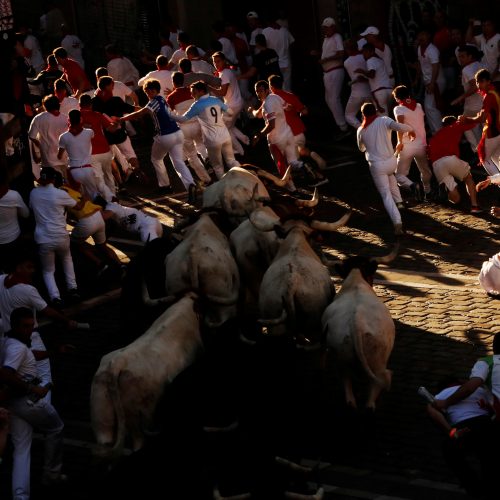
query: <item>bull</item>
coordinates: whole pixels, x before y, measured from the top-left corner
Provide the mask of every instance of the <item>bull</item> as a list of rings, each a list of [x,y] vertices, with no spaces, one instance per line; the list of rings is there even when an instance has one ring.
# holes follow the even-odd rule
[[[308,238],[315,230],[334,231],[346,223],[350,216],[350,211],[337,221],[330,223],[313,220],[308,221],[298,218],[282,219],[270,216],[260,209],[256,209],[250,215],[250,219],[257,229],[264,231],[275,230],[282,239],[278,252],[263,277],[260,288],[259,301],[260,322],[270,335],[282,335],[292,331],[298,341],[308,343],[311,337],[319,337],[321,315],[336,293],[328,270],[309,243]]]
[[[284,187],[289,181],[291,177],[291,166],[281,179],[265,171],[249,165],[245,166],[253,169],[255,174],[247,169],[244,166],[231,168],[220,180],[210,185],[204,190],[202,208],[216,208],[224,210],[227,214],[234,217],[243,218],[247,217],[247,214],[262,205],[262,201],[270,199],[269,192],[259,177],[265,178],[269,180],[279,187]]]
[[[227,320],[236,316],[240,284],[239,271],[231,252],[228,240],[215,222],[219,215],[215,212],[203,212],[195,223],[185,229],[183,240],[165,259],[166,277],[166,290],[167,296],[174,296],[184,293],[189,290],[195,290],[207,303],[207,313],[204,318],[207,325],[214,327],[222,325]]]
[[[165,385],[170,383],[182,372],[193,363],[202,349],[202,341],[200,333],[200,320],[196,310],[196,294],[188,293],[164,312],[143,335],[126,347],[114,351],[104,356],[92,381],[90,402],[92,427],[100,447],[97,453],[104,457],[113,458],[123,454],[126,437],[130,435],[133,451],[139,450],[143,445],[144,434],[151,422],[157,404],[163,393]]]
[[[387,369],[387,363],[393,347],[395,335],[395,326],[387,306],[378,298],[373,289],[373,278],[379,263],[387,264],[396,257],[398,249],[397,245],[388,255],[376,258],[352,257],[339,264],[335,264],[336,271],[344,280],[340,290],[333,301],[325,310],[322,317],[322,323],[328,350],[333,353],[341,373],[347,404],[355,408],[357,407],[352,384],[352,376],[355,370],[360,368],[369,379],[369,387],[366,407],[373,410],[381,391],[390,389],[392,372]]]

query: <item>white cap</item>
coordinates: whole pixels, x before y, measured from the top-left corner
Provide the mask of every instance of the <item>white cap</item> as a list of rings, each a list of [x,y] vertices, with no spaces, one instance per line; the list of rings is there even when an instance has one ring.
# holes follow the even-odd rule
[[[248,12],[248,13],[246,17],[249,18],[253,18],[258,19],[258,15],[255,11],[252,11]]]
[[[324,27],[331,27],[335,25],[336,24],[334,19],[332,17],[328,17],[323,20],[322,25]]]
[[[365,37],[363,36],[370,35],[379,35],[379,29],[374,26],[369,26],[364,32],[360,33],[360,36]]]

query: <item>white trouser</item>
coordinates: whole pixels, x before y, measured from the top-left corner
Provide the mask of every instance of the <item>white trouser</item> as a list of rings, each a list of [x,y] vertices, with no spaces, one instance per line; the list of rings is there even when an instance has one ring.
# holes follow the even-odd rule
[[[391,99],[392,93],[392,89],[388,88],[381,88],[372,93],[374,99],[375,97],[378,104],[385,110],[379,114],[383,116],[388,116],[389,108],[389,104]]]
[[[325,100],[332,114],[337,125],[342,129],[346,129],[346,120],[340,97],[345,75],[344,69],[342,66],[341,68],[332,70],[324,74],[323,76],[325,91]]]
[[[62,263],[66,284],[68,290],[77,288],[77,286],[72,258],[70,250],[70,242],[69,235],[56,239],[49,243],[45,243],[39,244],[39,252],[41,263],[43,279],[49,295],[50,299],[60,298],[60,293],[57,287],[55,279],[55,255],[57,254]]]
[[[233,151],[237,154],[243,155],[244,151],[240,143],[249,144],[249,138],[240,130],[236,127],[235,123],[239,116],[243,106],[235,108],[231,108],[231,116],[224,115],[224,121],[231,137]]]
[[[481,136],[482,132],[482,128],[480,123],[473,128],[464,132],[465,137],[469,143],[473,152],[476,152]],[[469,108],[464,106],[463,115],[467,117],[475,117],[481,110],[481,108],[477,109],[478,108]]]
[[[8,408],[11,413],[11,435],[14,448],[13,458],[12,489],[14,500],[30,500],[30,473],[32,432],[34,427],[45,434],[44,475],[51,477],[56,477],[60,474],[62,466],[63,434],[64,425],[58,413],[45,397],[32,406],[27,405],[27,396],[10,400]]]
[[[442,115],[440,111],[437,107],[436,101],[434,93],[430,94],[425,91],[424,105],[424,109],[430,131],[432,135],[442,128]],[[440,93],[442,93],[444,89],[444,82],[438,81],[437,83]]]
[[[281,154],[286,158],[287,165],[291,165],[295,168],[299,168],[303,166],[302,163],[298,160],[297,149],[297,145],[295,139],[293,135],[289,135],[286,139],[279,142],[272,143],[272,145],[280,150]],[[273,148],[269,144],[269,148],[271,155],[276,163],[276,160],[273,155]]]
[[[163,233],[163,229],[161,224],[159,220],[153,217],[147,217],[147,221],[142,222],[139,229],[140,238],[142,242],[148,242],[161,237]]]
[[[210,182],[211,179],[198,156],[195,143],[202,142],[201,128],[198,122],[188,122],[181,124],[181,129],[184,135],[184,142],[183,147],[185,156],[189,162],[190,167],[194,170],[199,179],[205,182]]]
[[[397,164],[396,179],[399,185],[406,188],[410,188],[413,183],[408,177],[412,161],[414,159],[420,172],[421,178],[425,193],[429,193],[431,190],[431,186],[430,182],[432,177],[432,173],[429,166],[427,155],[426,146],[420,142],[413,141],[405,144],[397,159]]]
[[[372,102],[372,95],[368,92],[359,94],[355,92],[351,91],[351,94],[346,105],[345,112],[345,118],[347,123],[356,129],[361,125],[361,123],[357,116],[360,111],[362,104],[366,102]]]
[[[97,176],[99,189],[103,191],[102,195],[107,201],[111,201],[116,192],[116,186],[112,170],[112,165],[113,155],[111,151],[104,153],[96,154],[91,156],[91,163],[94,168],[95,174]],[[101,178],[104,185],[103,187],[101,183]]]
[[[385,208],[394,225],[402,223],[401,216],[396,204],[402,202],[402,199],[398,185],[394,174],[397,166],[397,161],[395,157],[393,157],[385,161],[369,163],[370,167],[370,172],[376,187],[380,194]]]
[[[183,150],[184,136],[181,129],[173,133],[164,135],[158,135],[154,137],[151,154],[151,161],[155,169],[159,187],[170,186],[170,183],[164,162],[164,158],[168,153],[173,166],[187,191],[189,185],[194,184],[192,176],[183,159]]]
[[[240,166],[240,163],[235,159],[231,140],[228,140],[223,143],[214,145],[206,144],[209,160],[218,179],[220,179],[224,174],[224,161],[229,169],[236,166]]]
[[[500,173],[500,135],[493,138],[485,138],[485,160],[483,166],[489,175],[494,175]]]
[[[68,167],[70,174],[75,181],[81,184],[81,189],[84,195],[86,195],[91,201],[99,194],[105,195],[101,191],[105,186],[102,178],[100,183],[93,166],[89,166],[85,167],[76,168]]]
[[[291,86],[292,68],[291,63],[286,67],[281,67],[280,65],[280,70],[282,74],[283,80],[283,90],[287,91],[291,91]]]

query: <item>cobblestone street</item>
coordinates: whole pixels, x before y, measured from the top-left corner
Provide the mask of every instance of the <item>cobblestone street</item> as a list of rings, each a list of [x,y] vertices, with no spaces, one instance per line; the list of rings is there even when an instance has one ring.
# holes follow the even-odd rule
[[[332,366],[328,366],[319,400],[310,400],[312,418],[320,424],[314,431],[316,442],[306,447],[309,453],[303,460],[318,467],[315,481],[325,486],[326,498],[443,499],[466,498],[442,459],[441,437],[425,415],[425,403],[417,394],[417,387],[424,385],[432,391],[447,376],[466,377],[474,361],[490,351],[493,335],[500,329],[499,302],[487,297],[476,281],[482,262],[497,252],[499,244],[498,220],[489,215],[489,209],[479,216],[469,215],[467,208],[431,203],[416,205],[409,200],[409,207],[402,215],[407,234],[401,238],[399,256],[388,266],[381,266],[376,276],[375,291],[388,306],[396,323],[396,341],[389,367],[394,372],[391,391],[382,395],[374,422],[367,439],[365,434],[357,435],[342,405],[342,395]],[[53,360],[55,386],[53,399],[66,424],[66,472],[73,478],[68,490],[51,492],[50,498],[90,499],[100,497],[103,472],[90,454],[94,441],[89,421],[89,397],[90,383],[102,355],[120,345],[120,324],[119,291],[108,291],[98,299],[75,307],[74,318],[91,324],[90,332],[60,333],[50,325],[41,330],[49,340],[62,333],[66,341],[76,346],[76,351]],[[321,199],[316,218],[335,220],[351,206],[354,212],[348,224],[337,232],[323,236],[321,243],[328,258],[336,259],[351,255],[381,255],[387,253],[395,242],[392,226],[375,189],[363,158],[356,150],[353,136],[347,142],[327,147],[329,184],[320,188]],[[159,217],[164,225],[170,226],[190,209],[183,194],[161,200],[150,193],[150,186],[132,185],[124,203],[138,206]],[[33,446],[33,499],[47,498],[47,491],[38,486],[43,439],[35,439]],[[8,461],[0,468],[0,498],[9,499],[10,465]],[[110,239],[113,245],[130,257],[139,247],[116,234]],[[486,210],[495,201],[496,189],[490,188],[478,199]],[[151,484],[150,474],[144,476],[130,465],[135,481]],[[180,498],[158,492],[155,498]],[[169,471],[166,467],[163,473],[167,483]],[[186,484],[186,491],[194,491],[191,484]],[[184,498],[199,499],[191,493]],[[341,282],[335,275],[337,290]],[[155,471],[163,469],[157,462]]]

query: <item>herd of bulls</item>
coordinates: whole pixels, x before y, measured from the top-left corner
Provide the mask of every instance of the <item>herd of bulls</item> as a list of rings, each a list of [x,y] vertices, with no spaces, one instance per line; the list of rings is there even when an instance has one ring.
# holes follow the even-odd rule
[[[341,375],[347,404],[356,409],[357,405],[352,384],[353,374],[362,373],[367,408],[373,409],[381,390],[389,388],[392,376],[386,365],[394,343],[395,327],[387,307],[379,300],[371,287],[378,263],[388,263],[396,256],[397,247],[387,256],[378,258],[352,257],[342,262],[328,263],[310,240],[314,232],[333,231],[347,223],[351,213],[347,213],[335,222],[322,222],[312,217],[319,198],[316,190],[311,200],[299,200],[274,187],[267,189],[263,180],[280,188],[289,183],[290,171],[281,179],[250,165],[230,169],[222,179],[205,189],[201,209],[173,228],[167,237],[150,242],[131,264],[122,291],[122,313],[126,332],[131,332],[129,344],[104,356],[93,380],[91,394],[91,421],[102,455],[109,457],[121,456],[128,438],[133,451],[141,449],[166,387],[187,369],[212,351],[207,345],[222,345],[212,339],[230,336],[248,349],[270,345],[277,367],[289,352],[319,352],[318,363],[326,367],[324,353],[330,353]],[[329,267],[334,267],[344,281],[336,294]],[[237,352],[230,352],[229,357],[237,358]]]

